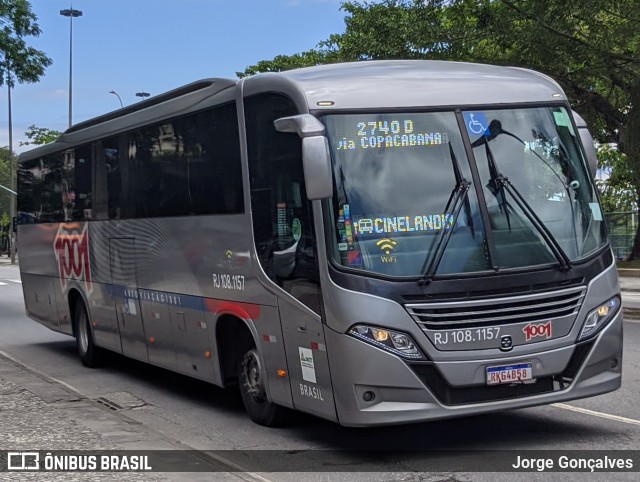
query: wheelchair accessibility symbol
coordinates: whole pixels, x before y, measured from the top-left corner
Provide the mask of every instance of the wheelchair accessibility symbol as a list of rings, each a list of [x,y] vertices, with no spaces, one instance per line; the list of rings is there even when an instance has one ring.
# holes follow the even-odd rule
[[[485,115],[481,112],[464,112],[464,118],[466,127],[470,135],[473,136],[489,135],[489,132],[487,131],[488,125]]]

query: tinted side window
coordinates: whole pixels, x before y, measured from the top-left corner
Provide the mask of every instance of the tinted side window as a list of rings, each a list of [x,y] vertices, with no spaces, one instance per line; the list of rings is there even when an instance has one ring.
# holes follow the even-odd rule
[[[18,168],[18,198],[17,196],[18,218],[20,223],[25,224],[34,223],[39,221],[38,208],[42,203],[42,190],[41,159],[37,159],[26,162],[19,163]]]
[[[19,169],[21,222],[53,222],[98,219],[118,219],[209,214],[234,214],[244,212],[238,125],[235,103],[226,105],[145,127],[39,159],[21,163]]]
[[[20,163],[18,171],[18,198],[19,222],[23,223],[42,222],[60,222],[64,220],[64,200],[62,168],[63,164],[63,155],[52,155]]]
[[[146,217],[179,216],[206,214],[230,214],[244,212],[237,117],[234,103],[225,106],[176,119],[132,132],[128,135],[127,155],[123,161],[122,149],[110,146],[111,150],[117,148],[122,189],[126,194],[120,202],[126,205],[124,211],[132,211],[127,217]]]
[[[276,132],[273,122],[277,118],[298,114],[294,104],[285,96],[274,94],[262,94],[245,99],[246,121],[253,224],[257,252],[262,266],[267,275],[288,292],[318,313],[320,304],[318,266],[311,204],[307,199],[301,155],[301,139],[295,134]]]
[[[68,150],[63,153],[62,178],[62,191],[64,218],[65,221],[80,221],[92,219],[92,168],[91,145],[87,145]]]
[[[123,184],[122,180],[129,177],[122,172],[128,167],[127,163],[120,161],[127,149],[127,135],[121,135],[104,140],[99,147],[99,162],[102,162],[106,179],[107,214],[109,219],[121,219],[125,217],[131,217],[132,210],[125,212],[127,207],[133,204],[125,201],[133,191],[133,182],[129,188]]]

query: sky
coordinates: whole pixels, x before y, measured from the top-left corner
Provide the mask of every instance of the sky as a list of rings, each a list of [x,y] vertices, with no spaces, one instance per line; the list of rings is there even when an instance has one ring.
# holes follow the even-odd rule
[[[262,60],[269,60],[278,55],[296,53],[313,48],[332,34],[344,32],[344,12],[339,10],[341,0],[74,0],[73,8],[82,11],[83,15],[73,19],[73,124],[120,108],[118,97],[108,92],[117,91],[125,107],[138,101],[137,92],[148,92],[153,96],[201,79],[215,77],[236,78],[235,73]],[[39,82],[34,84],[18,84],[12,92],[13,143],[15,152],[24,152],[32,147],[19,147],[19,142],[27,140],[24,134],[31,125],[62,131],[68,127],[69,71],[69,18],[60,15],[60,10],[70,8],[71,2],[60,0],[29,0],[42,32],[40,36],[26,39],[29,45],[45,52],[54,61]],[[0,88],[0,146],[8,146],[8,103],[6,86]]]

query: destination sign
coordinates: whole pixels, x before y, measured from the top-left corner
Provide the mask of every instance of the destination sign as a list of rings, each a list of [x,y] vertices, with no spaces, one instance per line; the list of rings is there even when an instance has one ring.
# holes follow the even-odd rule
[[[416,122],[410,118],[398,118],[386,120],[370,120],[364,119],[353,124],[353,132],[346,132],[341,136],[336,136],[336,150],[345,150],[419,147],[426,146],[435,146],[449,143],[449,137],[447,132],[432,131],[428,129],[416,128]]]

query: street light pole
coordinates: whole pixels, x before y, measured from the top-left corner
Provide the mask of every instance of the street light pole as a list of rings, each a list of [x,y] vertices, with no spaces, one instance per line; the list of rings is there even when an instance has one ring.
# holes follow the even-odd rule
[[[7,77],[8,101],[8,114],[9,158],[9,185],[10,183],[9,189],[14,195],[10,196],[9,216],[11,221],[9,237],[11,246],[10,251],[11,265],[15,264],[16,249],[15,248],[16,240],[13,228],[14,226],[13,221],[16,215],[15,181],[15,173],[13,155],[12,117],[12,106],[11,91],[12,83],[10,70],[7,67]]]
[[[109,91],[109,93],[114,95],[118,98],[120,102],[121,108],[123,108],[123,104],[122,100],[120,96],[116,91],[112,90],[113,91]]]
[[[70,39],[69,48],[70,52],[69,71],[69,127],[73,126],[72,125],[72,61],[73,29],[73,18],[76,17],[82,16],[82,11],[73,9],[72,4],[70,9],[64,9],[60,11],[60,15],[70,18]]]

